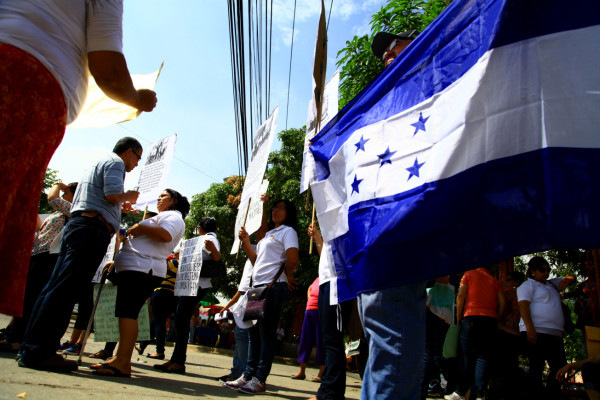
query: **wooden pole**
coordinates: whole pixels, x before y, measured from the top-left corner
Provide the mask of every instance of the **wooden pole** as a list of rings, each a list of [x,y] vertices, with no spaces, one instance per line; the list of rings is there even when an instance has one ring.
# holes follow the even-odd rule
[[[249,199],[247,207],[245,211],[244,220],[242,226],[243,227],[245,227],[245,224],[246,222],[249,209],[250,203],[251,200]],[[241,241],[238,246],[238,248],[236,254],[236,259],[238,258],[239,254],[239,250],[241,246]]]

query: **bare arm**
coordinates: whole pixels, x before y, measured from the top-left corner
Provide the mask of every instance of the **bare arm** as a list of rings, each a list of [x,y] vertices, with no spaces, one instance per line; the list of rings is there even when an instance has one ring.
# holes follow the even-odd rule
[[[296,269],[298,265],[299,261],[299,252],[297,248],[290,248],[286,251],[287,259],[284,271],[287,277],[288,285],[291,291],[297,286],[298,278],[292,276],[292,274]]]
[[[127,202],[131,202],[133,205],[136,202],[139,195],[139,191],[127,191],[127,192],[120,194],[110,195],[106,195],[105,197],[108,202],[114,205],[120,204],[129,201]]]
[[[533,324],[531,317],[530,307],[531,301],[522,300],[518,302],[518,303],[521,316],[527,329],[527,338],[530,343],[535,344],[537,340],[537,333]]]
[[[267,207],[269,199],[269,194],[265,194],[261,196],[261,200],[263,201],[263,213],[261,225],[256,234],[256,241],[257,243],[264,238],[266,234],[268,231],[268,212]]]
[[[468,284],[467,286],[466,282],[465,284],[460,284],[459,289],[459,290],[456,301],[457,323],[461,323],[460,322],[463,316],[464,305],[466,297]]]
[[[139,224],[134,224],[128,231],[129,234],[134,236],[140,236],[144,235],[155,241],[160,242],[170,242],[172,239],[172,237],[167,230],[157,226],[151,226]]]
[[[147,112],[152,111],[156,105],[156,95],[154,91],[147,89],[136,90],[131,79],[124,55],[118,52],[112,51],[94,51],[88,53],[89,69],[96,82],[101,89],[107,96],[116,101]]]
[[[222,312],[225,311],[229,311],[229,308],[237,302],[241,296],[244,292],[237,291],[236,293],[223,309],[221,310],[220,314],[224,313]]]
[[[506,306],[506,300],[503,292],[499,291],[498,293],[497,291],[497,302],[498,307],[497,312],[498,318],[501,318],[504,313]]]
[[[216,262],[220,260],[221,258],[221,254],[213,241],[207,239],[206,241],[205,239],[205,247],[210,253],[211,259]]]
[[[313,222],[313,224],[309,226],[308,231],[308,236],[310,236],[314,239],[317,249],[319,255],[320,257],[321,253],[323,245],[323,240],[320,233],[318,228],[316,226],[316,222]]]
[[[252,264],[253,266],[257,257],[256,253],[252,247],[250,243],[249,236],[247,232],[244,227],[242,227],[239,232],[238,236],[241,242],[241,246],[243,251],[247,254],[248,258]]]
[[[61,182],[56,182],[58,183],[53,184],[48,194],[47,199],[49,201],[59,198],[60,194],[61,189],[62,190],[64,191],[67,187],[67,185]]]
[[[566,275],[563,279],[559,284],[558,287],[560,291],[564,291],[567,287],[576,282],[576,277],[572,275]]]

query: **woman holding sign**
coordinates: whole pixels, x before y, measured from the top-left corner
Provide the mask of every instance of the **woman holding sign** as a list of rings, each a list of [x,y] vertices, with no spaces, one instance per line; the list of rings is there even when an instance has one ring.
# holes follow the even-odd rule
[[[190,320],[194,312],[195,307],[198,303],[209,291],[212,286],[210,278],[199,278],[197,292],[195,296],[180,296],[175,313],[176,341],[174,351],[170,360],[163,364],[158,364],[153,367],[156,369],[165,372],[181,374],[185,374],[185,367],[186,355],[190,326]],[[205,247],[202,256],[203,261],[211,259],[218,262],[221,258],[220,250],[220,245],[215,233],[217,227],[216,220],[210,217],[205,217],[200,220],[198,231],[200,236],[208,236],[204,243]],[[183,262],[179,267],[183,268]]]
[[[166,189],[159,196],[157,203],[158,215],[136,224],[127,231],[130,238],[117,255],[114,262],[118,280],[118,286],[115,312],[115,316],[119,318],[119,326],[120,338],[116,356],[107,363],[91,365],[91,369],[96,369],[95,374],[108,376],[131,377],[131,358],[138,333],[138,325],[137,318],[142,307],[155,288],[159,286],[166,275],[166,265],[165,260],[183,237],[185,226],[184,219],[190,210],[190,205],[186,197],[171,189]]]
[[[236,380],[230,381],[225,384],[229,388],[252,394],[266,391],[266,380],[270,372],[277,343],[277,327],[289,290],[288,285],[295,285],[297,279],[291,276],[299,263],[298,238],[295,230],[296,224],[296,209],[290,201],[280,200],[274,203],[267,233],[266,211],[263,215],[263,224],[256,235],[258,241],[256,253],[250,243],[249,236],[243,226],[239,233],[242,248],[246,253],[253,266],[251,287],[255,288],[263,286],[269,286],[267,303],[264,317],[248,330],[250,340],[249,344],[247,365],[243,374]],[[264,202],[268,201],[268,196],[260,197]],[[283,273],[279,273],[283,264]]]

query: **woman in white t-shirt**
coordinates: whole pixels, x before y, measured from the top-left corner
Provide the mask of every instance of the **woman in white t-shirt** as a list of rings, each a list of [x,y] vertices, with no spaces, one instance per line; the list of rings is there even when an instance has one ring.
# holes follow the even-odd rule
[[[184,218],[189,213],[190,205],[186,197],[171,189],[166,189],[160,195],[157,202],[158,215],[136,224],[127,231],[130,239],[122,248],[115,258],[114,264],[117,274],[118,286],[115,310],[115,316],[119,318],[119,325],[120,337],[116,356],[105,364],[96,364],[91,366],[96,374],[110,376],[129,377],[131,373],[131,358],[138,333],[138,325],[137,318],[142,307],[155,288],[159,287],[166,275],[166,259],[171,253],[182,238],[185,230]]]
[[[560,292],[576,280],[570,275],[549,280],[550,266],[543,257],[535,256],[528,263],[527,280],[516,289],[521,317],[519,328],[522,336],[525,340],[526,346],[526,352],[529,359],[529,383],[536,386],[531,395],[547,398],[558,395],[560,386],[556,378],[556,373],[566,362],[566,358],[563,341],[564,327],[564,319],[562,311]],[[546,386],[547,393],[543,393],[542,376],[546,360],[550,368]]]
[[[257,233],[256,237],[258,241],[256,252],[252,247],[249,236],[244,227],[240,230],[239,237],[242,248],[246,253],[253,264],[252,281],[252,287],[270,286],[267,304],[264,317],[248,330],[250,340],[249,344],[247,365],[243,374],[237,380],[226,382],[227,387],[252,394],[266,391],[266,380],[270,372],[277,345],[277,328],[281,313],[289,291],[288,285],[295,285],[297,279],[291,276],[299,262],[298,239],[295,229],[297,220],[295,206],[287,200],[277,200],[272,209],[268,232],[264,233],[267,229],[266,218],[267,213],[263,212],[263,224]],[[286,266],[278,279],[273,283],[283,263]],[[262,200],[266,203],[268,197],[263,195]]]

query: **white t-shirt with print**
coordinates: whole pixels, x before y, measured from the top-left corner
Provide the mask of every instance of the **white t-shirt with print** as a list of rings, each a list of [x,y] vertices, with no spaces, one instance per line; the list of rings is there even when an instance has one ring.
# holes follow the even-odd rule
[[[168,232],[172,239],[170,242],[158,242],[145,235],[141,235],[133,238],[125,244],[115,258],[115,269],[117,273],[123,271],[137,271],[146,273],[152,270],[153,275],[164,278],[166,275],[166,259],[184,236],[185,225],[182,215],[179,211],[169,210],[160,213],[154,217],[142,221],[138,224],[162,228]]]
[[[257,257],[254,264],[252,278],[254,286],[271,283],[283,263],[287,261],[287,256],[286,251],[291,248],[299,248],[297,233],[292,227],[283,225],[267,232],[265,236],[257,245]],[[287,282],[287,276],[283,272],[277,282]]]
[[[558,287],[560,283],[564,278],[561,277],[548,280],[545,284],[538,282],[531,278],[522,283],[517,289],[518,301],[529,301],[531,318],[535,328],[536,332],[554,335],[561,336],[564,331],[564,317],[562,312],[561,299],[558,290],[550,282]],[[519,327],[521,332],[526,332],[527,329],[522,318],[520,319]]]

